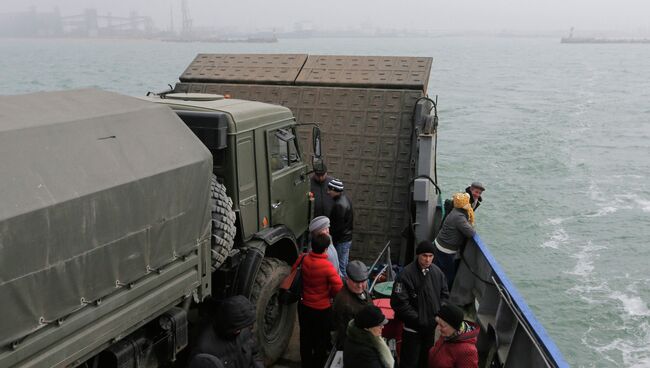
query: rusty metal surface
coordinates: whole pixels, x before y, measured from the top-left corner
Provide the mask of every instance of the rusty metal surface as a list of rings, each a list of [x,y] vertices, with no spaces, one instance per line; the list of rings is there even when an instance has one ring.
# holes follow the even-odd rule
[[[299,122],[318,122],[323,132],[323,146],[326,160],[330,174],[343,180],[354,207],[355,217],[353,246],[351,252],[353,258],[368,260],[378,253],[387,241],[391,239],[395,253],[402,241],[401,234],[407,223],[406,205],[409,181],[412,175],[409,162],[411,117],[415,101],[424,94],[419,90],[406,90],[299,86],[186,83],[178,83],[175,89],[180,92],[190,92],[227,94],[234,98],[255,100],[283,105],[291,109]],[[309,160],[311,145],[311,127],[300,128],[301,147],[308,152],[304,159]]]
[[[209,82],[214,83],[218,82],[237,83],[270,83],[293,84],[307,58],[307,54],[199,54],[180,77],[181,82]]]
[[[349,86],[384,88],[401,88],[426,90],[433,58],[423,57],[369,56],[312,55],[310,55],[296,81],[296,85],[310,85]]]

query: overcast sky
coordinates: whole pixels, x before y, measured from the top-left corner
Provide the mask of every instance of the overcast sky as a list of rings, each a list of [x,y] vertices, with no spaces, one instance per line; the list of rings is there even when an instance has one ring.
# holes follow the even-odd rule
[[[508,30],[531,31],[568,30],[572,25],[577,29],[630,31],[647,33],[650,29],[650,0],[446,0],[328,0],[324,1],[304,0],[188,0],[191,18],[196,26],[240,26],[248,29],[276,27],[290,28],[297,22],[311,24],[317,28],[332,28],[368,26],[386,28],[403,28],[433,30]],[[63,15],[79,14],[85,8],[97,8],[100,14],[127,15],[132,11],[151,16],[158,28],[169,28],[171,9],[174,13],[174,23],[180,24],[180,0],[0,0],[0,13],[28,10],[31,5],[39,11],[49,11],[57,5]]]

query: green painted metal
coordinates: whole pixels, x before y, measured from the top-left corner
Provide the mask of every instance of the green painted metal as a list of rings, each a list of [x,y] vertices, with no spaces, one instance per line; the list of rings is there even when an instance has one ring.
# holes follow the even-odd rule
[[[174,110],[211,112],[228,115],[228,147],[222,152],[212,152],[215,157],[215,174],[224,181],[241,219],[239,230],[242,240],[246,241],[265,226],[286,225],[297,237],[307,230],[309,219],[309,183],[307,174],[308,170],[304,153],[300,151],[294,117],[289,109],[278,105],[235,99],[225,99],[209,100],[203,97],[196,101],[191,99],[191,93],[185,101],[178,98],[183,94],[175,94],[175,98],[169,99],[162,96],[148,96],[145,100],[169,106]],[[291,132],[295,138],[281,142],[276,136],[280,129]]]
[[[122,95],[94,90],[71,91],[0,97],[0,171],[6,182],[0,193],[0,308],[0,366],[73,366],[144,323],[154,318],[192,293],[201,299],[211,293],[210,267],[201,257],[209,255],[210,221],[209,195],[212,160],[210,153],[174,113],[167,108]]]

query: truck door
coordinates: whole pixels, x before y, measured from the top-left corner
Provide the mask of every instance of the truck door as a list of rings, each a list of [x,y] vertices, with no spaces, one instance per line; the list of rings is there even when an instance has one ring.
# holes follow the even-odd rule
[[[239,206],[241,221],[241,230],[242,238],[246,239],[251,235],[258,231],[258,211],[256,177],[256,166],[254,149],[253,132],[248,132],[237,137],[237,174]]]
[[[271,180],[270,202],[271,212],[271,225],[283,224],[290,228],[297,237],[306,229],[309,221],[308,207],[309,203],[308,195],[309,189],[309,183],[307,179],[307,166],[302,160],[294,131],[290,126],[278,129],[270,130],[267,134],[268,163]]]

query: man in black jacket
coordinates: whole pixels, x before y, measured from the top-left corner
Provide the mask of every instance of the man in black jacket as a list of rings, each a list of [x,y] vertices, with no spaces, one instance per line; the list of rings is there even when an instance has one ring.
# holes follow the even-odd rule
[[[338,179],[332,179],[328,184],[328,194],[333,200],[333,206],[329,217],[331,221],[330,229],[330,233],[334,245],[338,254],[340,273],[343,278],[347,278],[346,269],[348,262],[350,249],[352,242],[353,218],[353,210],[351,201],[344,192],[344,186],[342,181]]]
[[[329,217],[333,204],[333,200],[327,193],[329,183],[332,179],[327,173],[327,168],[325,164],[321,162],[314,165],[314,173],[310,181],[311,189],[310,189],[314,196],[314,217],[325,216]]]
[[[372,305],[372,300],[367,290],[368,286],[367,283],[369,276],[369,272],[367,266],[361,261],[356,260],[350,262],[347,267],[347,277],[341,290],[334,299],[332,310],[333,321],[337,332],[336,337],[336,346],[339,350],[343,348],[346,337],[346,332],[349,322],[356,317],[357,313],[367,305]]]
[[[223,300],[214,315],[214,319],[202,329],[196,344],[190,354],[190,360],[199,359],[199,355],[208,354],[219,359],[224,367],[235,368],[263,368],[264,366],[260,356],[252,326],[255,321],[255,314],[254,307],[248,299],[240,294]]]
[[[435,249],[432,243],[428,241],[420,242],[416,249],[417,258],[405,267],[397,277],[395,281],[391,297],[391,306],[395,312],[397,318],[404,323],[400,361],[400,367],[404,368],[427,367],[427,354],[434,342],[436,322],[435,317],[442,304],[446,303],[449,297],[446,278],[440,269],[432,264]]]
[[[465,189],[465,192],[469,194],[470,198],[470,204],[475,212],[482,202],[482,194],[485,190],[485,187],[479,182],[473,182],[470,186]]]

